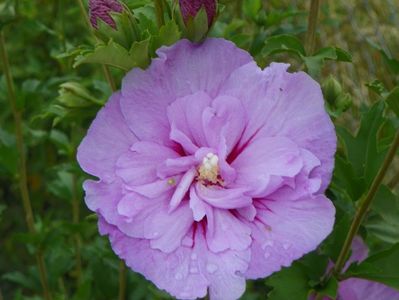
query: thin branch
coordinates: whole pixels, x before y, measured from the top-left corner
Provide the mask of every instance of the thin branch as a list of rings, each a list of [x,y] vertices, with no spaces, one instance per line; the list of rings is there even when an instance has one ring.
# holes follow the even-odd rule
[[[36,234],[36,233],[32,208],[27,181],[26,159],[24,149],[24,141],[22,129],[22,121],[21,112],[18,110],[16,96],[7,53],[5,46],[5,40],[3,31],[0,31],[0,53],[3,64],[3,68],[6,79],[9,100],[14,120],[15,128],[16,146],[19,160],[18,171],[19,179],[18,177],[19,188],[25,214],[25,218],[28,229],[31,234]],[[45,300],[50,300],[52,299],[47,279],[47,275],[45,265],[43,254],[41,250],[37,250],[35,255],[44,296]]]
[[[316,35],[318,18],[320,4],[320,0],[312,0],[311,3],[309,15],[308,20],[308,26],[306,38],[306,43],[307,53],[308,55],[312,55],[315,50],[316,39]]]
[[[399,146],[399,131],[398,131],[392,144],[377,175],[374,179],[370,188],[367,194],[361,203],[355,215],[343,246],[337,260],[336,264],[334,268],[334,273],[338,275],[340,274],[345,264],[346,260],[351,248],[352,242],[359,229],[362,222],[370,206],[372,201],[382,182],[386,173],[394,158],[396,153]]]

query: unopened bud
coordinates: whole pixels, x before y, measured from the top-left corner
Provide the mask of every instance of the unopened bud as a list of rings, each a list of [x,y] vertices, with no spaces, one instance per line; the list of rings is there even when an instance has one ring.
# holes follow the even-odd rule
[[[121,3],[117,0],[89,0],[90,21],[93,27],[97,29],[98,28],[97,19],[100,19],[113,28],[116,29],[116,24],[110,14],[111,12],[115,12],[120,13],[123,11],[123,7]]]
[[[181,11],[185,24],[188,24],[189,20],[195,18],[195,17],[202,7],[204,7],[207,15],[208,22],[208,26],[209,26],[213,23],[216,13],[216,0],[179,0],[179,3]]]

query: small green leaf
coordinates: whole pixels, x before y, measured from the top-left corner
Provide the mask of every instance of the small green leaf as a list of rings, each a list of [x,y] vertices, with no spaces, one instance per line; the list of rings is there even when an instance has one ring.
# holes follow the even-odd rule
[[[337,295],[338,287],[338,282],[336,278],[335,277],[331,277],[325,285],[321,288],[316,290],[317,292],[317,293],[330,298],[331,299],[336,299]]]
[[[399,86],[397,86],[389,93],[385,100],[387,103],[390,109],[392,109],[398,118],[399,116]]]
[[[373,234],[385,242],[392,244],[399,243],[399,197],[392,192],[388,187],[382,185],[379,189],[372,203],[371,209],[372,213],[366,220],[365,225],[369,233]]]
[[[154,54],[156,50],[162,46],[168,46],[173,44],[179,40],[181,36],[181,32],[180,32],[178,27],[174,20],[170,20],[164,25],[160,28],[159,33],[152,38],[151,53]]]
[[[263,49],[263,54],[267,56],[277,53],[286,52],[290,52],[295,54],[300,57],[305,56],[305,50],[300,40],[296,37],[292,35],[282,34],[284,35],[279,35],[273,36],[265,40],[265,45]]]
[[[305,64],[309,73],[313,77],[318,77],[324,64],[326,60],[333,60],[347,62],[351,62],[352,58],[349,53],[339,48],[335,47],[327,47],[319,50],[318,52],[311,56],[302,57]]]
[[[284,268],[280,271],[274,274],[266,279],[266,284],[274,289],[269,293],[267,299],[272,300],[307,300],[309,291],[308,280],[307,276],[305,272],[299,265],[294,263],[290,268]]]
[[[399,270],[398,266],[399,256],[399,242],[387,250],[378,253],[369,257],[358,265],[352,265],[345,274],[345,276],[350,277],[354,277],[366,279],[379,282],[389,286],[393,288],[399,289]]]
[[[389,93],[388,92],[386,88],[383,83],[379,80],[375,80],[369,83],[366,83],[366,86],[371,90],[377,94],[384,97],[385,96]]]
[[[134,42],[130,51],[126,50],[125,48],[111,40],[106,44],[101,44],[96,46],[95,49],[87,51],[82,51],[75,59],[74,68],[84,63],[98,63],[108,65],[119,68],[125,71],[127,71],[135,67],[143,66],[145,61],[147,61],[145,49],[147,49],[149,40],[145,40],[140,42]],[[141,50],[140,54],[137,53]]]
[[[262,7],[262,3],[261,0],[244,0],[243,2],[243,6],[242,6],[244,14],[251,19],[256,19],[258,13]]]

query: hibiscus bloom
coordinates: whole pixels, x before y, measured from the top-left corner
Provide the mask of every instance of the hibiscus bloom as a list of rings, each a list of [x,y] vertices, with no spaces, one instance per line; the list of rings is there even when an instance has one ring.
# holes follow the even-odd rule
[[[113,250],[128,266],[177,298],[192,299],[205,296],[208,290],[212,299],[238,299],[245,291],[245,280],[265,277],[317,247],[332,229],[335,211],[331,202],[323,194],[331,179],[336,142],[334,127],[324,109],[323,97],[319,85],[305,73],[287,73],[288,65],[274,63],[264,70],[259,68],[248,53],[223,39],[207,39],[203,44],[194,44],[184,39],[170,47],[161,48],[147,70],[133,69],[123,79],[121,91],[114,93],[105,106],[98,114],[78,150],[78,161],[86,172],[99,178],[99,181],[87,180],[84,184],[87,206],[98,214],[100,232],[109,236]]]
[[[337,300],[375,300],[379,299],[394,300],[399,300],[399,291],[391,288],[385,285],[374,281],[370,281],[365,279],[354,278],[350,278],[340,282],[337,295]],[[364,260],[368,257],[368,249],[366,245],[360,237],[356,237],[352,244],[352,253],[350,258],[346,264],[344,270],[346,270],[351,264],[356,262],[360,262]],[[327,296],[322,300],[330,300]],[[331,264],[329,268],[333,267]]]

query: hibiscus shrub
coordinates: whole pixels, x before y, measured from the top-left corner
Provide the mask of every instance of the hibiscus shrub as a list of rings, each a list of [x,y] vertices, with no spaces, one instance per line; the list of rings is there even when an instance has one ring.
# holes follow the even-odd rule
[[[341,1],[330,3],[314,0],[302,5],[296,1],[134,0],[21,1],[5,0],[0,6],[0,53],[1,57],[0,92],[0,198],[1,250],[0,261],[0,299],[185,299],[356,300],[399,299],[399,206],[398,185],[399,111],[399,58],[393,54],[399,49],[396,16],[399,6],[390,2],[365,4],[366,9]],[[365,18],[374,20],[379,37],[372,36],[360,23]]]

